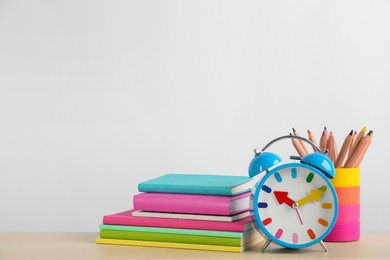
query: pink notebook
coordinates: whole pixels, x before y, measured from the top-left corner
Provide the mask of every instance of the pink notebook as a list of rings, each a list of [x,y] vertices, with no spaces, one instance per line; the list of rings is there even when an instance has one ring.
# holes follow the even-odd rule
[[[128,210],[117,214],[107,215],[103,217],[103,224],[112,225],[140,226],[151,227],[179,228],[189,229],[210,230],[220,231],[243,232],[254,227],[251,220],[250,216],[244,218],[233,222],[210,221],[200,220],[170,219],[168,218],[158,218],[136,217],[132,216],[132,212],[135,210]]]
[[[231,215],[249,210],[249,201],[250,191],[242,194],[234,196],[197,195],[189,194],[159,193],[141,193],[134,196],[133,201],[134,209],[139,210],[146,211],[159,212],[180,213],[215,215]]]

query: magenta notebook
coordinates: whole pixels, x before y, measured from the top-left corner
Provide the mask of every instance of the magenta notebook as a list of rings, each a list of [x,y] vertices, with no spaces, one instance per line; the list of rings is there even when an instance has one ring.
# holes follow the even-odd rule
[[[134,196],[133,201],[134,209],[138,210],[158,212],[183,213],[213,215],[230,215],[249,210],[249,201],[250,191],[242,194],[234,196],[222,196],[208,195],[186,194],[160,193],[141,193]]]
[[[168,218],[158,218],[136,217],[132,216],[133,209],[119,213],[110,215],[105,215],[103,218],[103,224],[110,225],[142,226],[149,227],[179,228],[190,229],[224,231],[239,232],[243,232],[253,227],[252,221],[250,216],[233,222],[210,221],[200,220],[170,219]]]

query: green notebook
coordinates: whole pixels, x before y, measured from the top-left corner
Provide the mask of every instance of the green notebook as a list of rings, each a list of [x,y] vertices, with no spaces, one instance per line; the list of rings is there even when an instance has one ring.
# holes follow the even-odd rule
[[[100,238],[111,239],[137,240],[142,241],[154,241],[163,242],[184,243],[195,244],[214,245],[218,245],[240,247],[249,242],[259,237],[258,232],[252,232],[248,235],[241,238],[209,236],[201,235],[180,234],[170,233],[148,232],[127,231],[115,230],[109,230],[102,229],[100,232]]]
[[[141,232],[164,233],[177,234],[194,235],[222,237],[241,238],[249,235],[253,232],[257,232],[255,228],[252,228],[244,232],[233,232],[225,231],[203,230],[194,229],[174,228],[167,228],[151,227],[137,226],[115,225],[111,225],[101,224],[99,227],[100,230],[113,230],[126,231]]]
[[[151,192],[172,193],[195,194],[222,195],[227,196],[231,196],[243,193],[251,190],[254,185],[254,180],[247,176],[221,175],[199,174],[168,174],[143,182],[139,183],[138,188],[139,192]]]

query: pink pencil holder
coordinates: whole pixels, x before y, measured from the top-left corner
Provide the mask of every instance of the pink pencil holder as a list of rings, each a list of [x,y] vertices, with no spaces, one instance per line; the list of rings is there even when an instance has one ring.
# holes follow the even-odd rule
[[[339,202],[339,213],[335,225],[332,230],[324,240],[328,242],[341,242],[356,241],[360,239],[360,168],[336,168],[336,172],[335,177],[331,181],[336,191]]]

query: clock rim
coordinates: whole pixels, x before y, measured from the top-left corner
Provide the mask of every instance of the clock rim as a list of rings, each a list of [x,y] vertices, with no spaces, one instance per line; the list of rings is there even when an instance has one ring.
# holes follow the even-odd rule
[[[336,223],[338,215],[339,207],[338,199],[336,191],[333,185],[329,179],[323,173],[312,166],[300,163],[296,163],[292,162],[275,167],[266,174],[256,183],[254,188],[250,197],[250,214],[256,228],[261,235],[267,239],[271,239],[274,243],[278,244],[287,248],[302,248],[309,247],[318,243],[324,239],[331,231]],[[307,243],[301,244],[293,244],[282,241],[274,236],[266,229],[261,220],[256,206],[258,202],[258,196],[261,189],[259,189],[275,172],[283,168],[287,168],[289,167],[302,167],[312,171],[316,174],[321,176],[321,177],[329,186],[333,196],[335,205],[334,217],[332,221],[323,234],[312,241]]]

